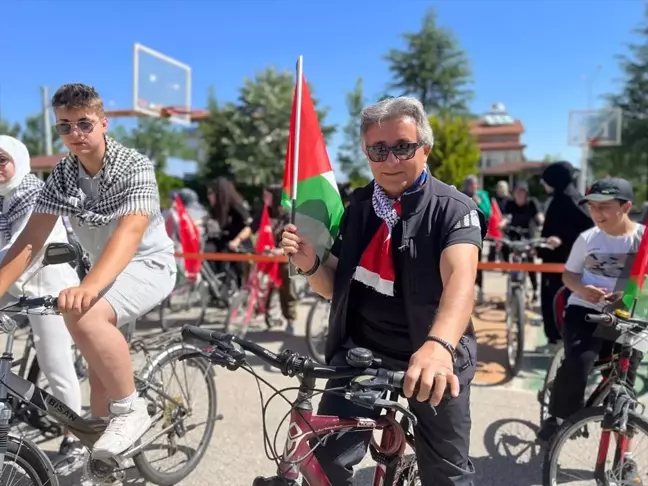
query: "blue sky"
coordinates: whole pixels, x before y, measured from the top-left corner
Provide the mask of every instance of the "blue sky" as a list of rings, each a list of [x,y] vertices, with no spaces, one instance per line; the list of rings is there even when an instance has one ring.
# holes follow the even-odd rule
[[[471,60],[476,95],[472,108],[477,114],[486,111],[492,102],[503,102],[514,117],[521,119],[526,129],[527,159],[540,159],[546,154],[558,154],[578,164],[579,150],[567,146],[568,110],[587,108],[590,88],[592,106],[601,106],[600,95],[618,89],[620,73],[614,56],[623,52],[643,14],[643,0],[448,0],[442,1],[396,0],[182,0],[95,0],[62,7],[60,2],[42,0],[22,0],[5,4],[1,23],[3,75],[0,79],[0,116],[16,122],[40,109],[39,85],[48,85],[52,91],[65,82],[82,82],[95,85],[105,100],[115,108],[129,108],[132,102],[132,44],[137,41],[192,66],[193,107],[205,107],[209,87],[213,85],[220,100],[233,100],[243,80],[270,65],[293,71],[297,55],[305,55],[305,73],[322,103],[331,108],[327,122],[341,125],[347,121],[345,95],[359,75],[364,78],[367,97],[372,100],[384,91],[390,76],[382,57],[390,48],[403,46],[401,32],[417,30],[427,7],[436,7],[440,24],[453,30]],[[334,162],[340,135],[329,146],[329,154]],[[173,172],[181,172],[185,167],[175,163]]]

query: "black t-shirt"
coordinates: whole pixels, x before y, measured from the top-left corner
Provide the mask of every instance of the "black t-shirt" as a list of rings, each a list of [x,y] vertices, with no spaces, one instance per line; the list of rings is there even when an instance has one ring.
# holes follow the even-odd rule
[[[380,355],[407,364],[414,351],[405,310],[401,277],[406,253],[398,251],[394,248],[392,253],[395,274],[394,289],[394,296],[383,295],[357,281],[352,280],[347,315],[347,325],[348,333],[354,345],[368,348]],[[456,244],[463,243],[473,244],[481,249],[482,243],[482,229],[477,211],[463,204],[455,204],[452,211],[447,211],[444,226],[441,232],[445,237],[442,247],[444,249]],[[331,254],[339,259],[343,237],[344,224],[341,224],[341,230],[332,247]],[[403,223],[399,222],[392,230],[392,241],[397,242],[401,241]],[[443,288],[441,281],[434,288]]]
[[[242,205],[235,203],[233,203],[229,210],[227,222],[225,226],[221,228],[221,233],[215,242],[219,250],[226,247],[229,242],[236,238],[241,231],[246,227],[251,225],[253,221],[247,209]],[[249,241],[244,242],[244,244],[249,246]]]
[[[527,229],[531,229],[537,215],[540,212],[538,202],[531,198],[524,204],[520,206],[512,199],[508,200],[505,205],[503,214],[512,216],[508,226],[512,226]]]

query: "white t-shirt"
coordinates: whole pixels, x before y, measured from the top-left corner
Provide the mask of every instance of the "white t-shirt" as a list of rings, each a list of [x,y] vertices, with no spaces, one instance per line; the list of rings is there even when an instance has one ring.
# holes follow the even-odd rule
[[[573,246],[565,266],[566,271],[582,275],[581,282],[585,285],[592,285],[599,288],[606,289],[610,292],[624,290],[630,273],[630,267],[638,248],[645,229],[643,225],[637,224],[631,233],[623,236],[613,236],[606,233],[596,226],[580,234]],[[601,311],[606,303],[596,304],[586,301],[576,293],[572,293],[568,301],[568,305],[577,305]]]

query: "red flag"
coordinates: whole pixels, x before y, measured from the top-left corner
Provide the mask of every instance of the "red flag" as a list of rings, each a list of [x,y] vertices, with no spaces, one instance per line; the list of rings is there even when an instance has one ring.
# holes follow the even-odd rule
[[[269,214],[269,208],[268,204],[264,204],[258,231],[257,239],[255,249],[255,253],[263,253],[276,247]],[[257,266],[258,271],[267,274],[278,288],[282,286],[282,280],[279,274],[279,262],[259,262]]]
[[[623,293],[622,301],[628,309],[632,310],[636,299],[641,295],[648,268],[648,229],[645,229],[636,254],[630,273],[627,285]],[[648,212],[643,223],[648,226]],[[647,316],[637,316],[644,318]]]
[[[499,239],[503,237],[500,227],[502,220],[502,215],[499,206],[494,198],[492,198],[491,201],[492,212],[488,222],[488,228],[487,235],[494,239]]]
[[[182,201],[177,194],[175,197],[175,204],[178,215],[178,231],[183,253],[200,253],[201,248],[200,233],[196,224],[186,210]],[[188,280],[195,281],[200,272],[202,263],[200,259],[190,258],[185,258],[185,269]]]

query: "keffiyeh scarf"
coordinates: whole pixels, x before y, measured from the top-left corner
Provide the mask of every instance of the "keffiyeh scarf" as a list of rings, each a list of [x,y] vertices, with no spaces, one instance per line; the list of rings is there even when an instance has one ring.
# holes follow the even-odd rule
[[[11,229],[14,222],[22,217],[31,213],[38,196],[44,185],[44,183],[33,174],[27,174],[22,180],[19,186],[9,194],[5,196],[0,195],[0,229],[6,241],[10,241],[13,235]],[[8,206],[6,211],[2,211],[6,199],[8,199]]]
[[[383,221],[362,255],[353,277],[356,281],[360,281],[382,295],[394,296],[394,287],[395,275],[393,263],[392,242],[392,230],[400,220],[401,214],[401,200],[392,201],[380,186],[374,180],[374,186],[372,198],[372,204],[375,214]],[[428,170],[424,170],[412,186],[406,193],[413,192],[426,182]]]
[[[99,179],[99,198],[93,199],[87,196],[79,187],[79,161],[76,156],[70,154],[58,163],[49,177],[37,201],[34,211],[76,218],[80,225],[86,225],[90,227],[100,227],[124,216],[133,214],[148,215],[153,219],[162,221],[158,189],[153,164],[149,159],[135,150],[126,147],[106,136],[106,152]]]

